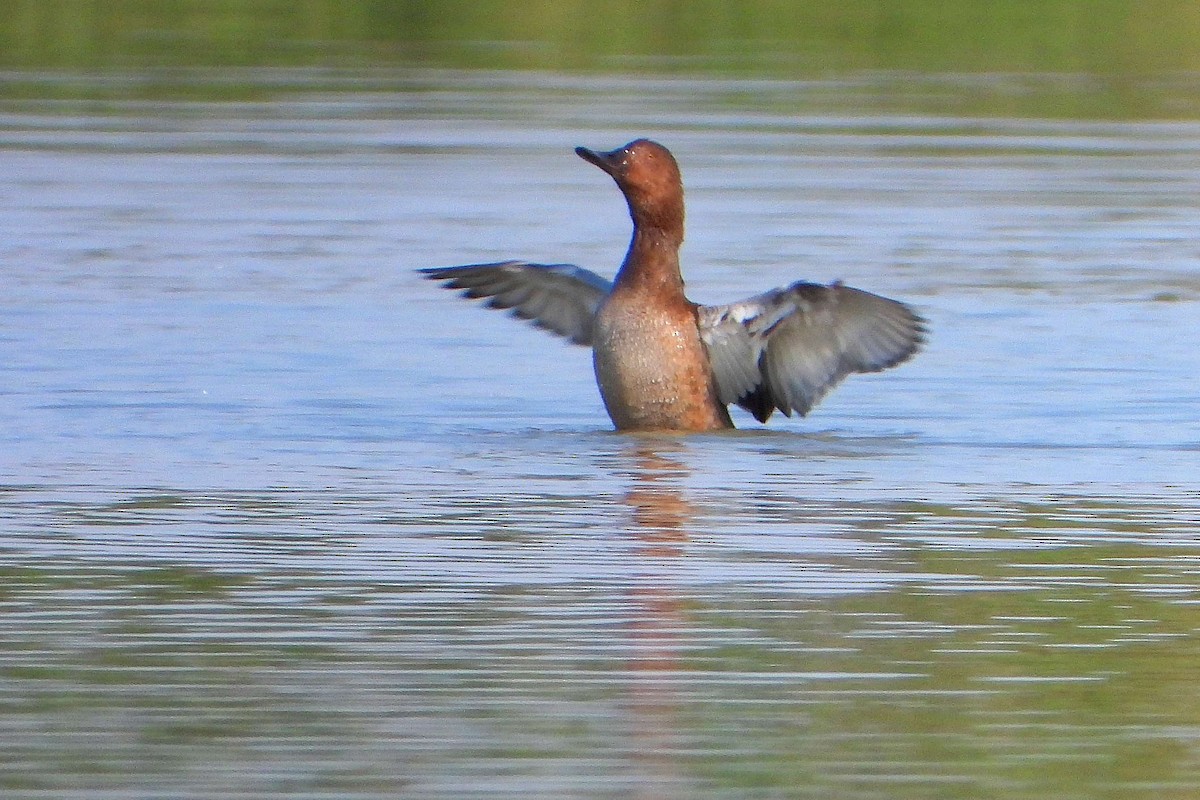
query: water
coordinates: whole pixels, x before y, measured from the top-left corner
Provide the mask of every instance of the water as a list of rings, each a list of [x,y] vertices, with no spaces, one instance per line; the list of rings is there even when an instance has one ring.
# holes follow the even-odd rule
[[[418,76],[393,93],[304,95],[266,104],[128,103],[96,111],[83,104],[9,103],[0,119],[0,237],[6,282],[0,328],[0,785],[7,797],[570,797],[1121,798],[1190,796],[1200,778],[1200,705],[1193,699],[1200,581],[1196,402],[1200,124],[1118,123],[882,115],[838,84]],[[689,194],[685,274],[694,300],[725,302],[800,278],[845,282],[913,303],[932,324],[928,350],[896,371],[850,379],[805,420],[737,418],[739,433],[668,438],[613,435],[595,391],[587,352],[462,301],[413,275],[413,268],[511,257],[576,263],[610,275],[625,249],[629,224],[615,187],[570,148],[614,146],[650,134],[677,152]],[[773,111],[785,95],[808,113]]]

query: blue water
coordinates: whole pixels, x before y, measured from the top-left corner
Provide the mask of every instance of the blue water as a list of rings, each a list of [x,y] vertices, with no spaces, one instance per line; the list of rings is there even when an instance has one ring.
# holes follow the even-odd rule
[[[319,96],[262,104],[127,104],[95,116],[85,108],[10,103],[1,119],[0,247],[6,280],[0,323],[0,714],[0,786],[12,797],[963,797],[1185,797],[1200,777],[1195,694],[1199,427],[1196,410],[1200,125],[877,116],[858,106],[802,116],[762,111],[780,87],[730,82],[477,79],[430,75],[409,93]],[[626,247],[629,220],[614,186],[571,153],[572,146],[613,147],[639,134],[661,139],[681,161],[690,207],[683,268],[693,300],[723,303],[801,278],[846,283],[913,303],[931,322],[928,349],[898,370],[850,379],[808,417],[759,425],[739,414],[737,434],[658,438],[614,435],[594,389],[589,354],[419,280],[414,268],[509,258],[571,262],[611,275]]]

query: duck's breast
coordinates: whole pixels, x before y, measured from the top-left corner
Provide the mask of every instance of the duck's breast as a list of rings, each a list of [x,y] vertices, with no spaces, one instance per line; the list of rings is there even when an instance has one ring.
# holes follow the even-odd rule
[[[711,368],[698,330],[695,307],[684,299],[652,303],[631,293],[615,291],[600,308],[595,319],[593,348],[596,377],[607,411],[618,430],[712,430],[732,427],[727,410],[717,399]]]

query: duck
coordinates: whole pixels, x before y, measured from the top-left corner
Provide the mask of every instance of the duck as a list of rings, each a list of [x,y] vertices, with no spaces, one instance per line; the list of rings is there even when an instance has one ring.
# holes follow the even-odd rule
[[[906,362],[925,345],[927,321],[907,304],[842,284],[800,281],[725,305],[700,305],[686,298],[679,253],[684,237],[684,193],[680,169],[672,153],[660,143],[642,138],[607,152],[577,146],[574,153],[610,176],[623,194],[634,226],[629,248],[613,281],[571,263],[544,264],[513,260],[418,270],[425,277],[535,325],[592,351],[596,381],[606,410],[617,432],[700,432],[733,429],[729,406],[737,405],[765,424],[776,409],[786,416],[805,416],[849,374],[878,372]]]

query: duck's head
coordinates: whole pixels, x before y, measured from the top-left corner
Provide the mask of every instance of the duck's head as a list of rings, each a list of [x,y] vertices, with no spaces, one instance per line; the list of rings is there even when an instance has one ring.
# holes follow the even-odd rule
[[[669,150],[656,142],[645,139],[637,139],[620,148],[605,152],[598,152],[579,146],[574,151],[585,160],[599,167],[613,178],[626,197],[634,224],[640,228],[653,228],[675,235],[682,241],[684,212],[682,180],[678,166]]]

